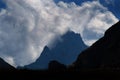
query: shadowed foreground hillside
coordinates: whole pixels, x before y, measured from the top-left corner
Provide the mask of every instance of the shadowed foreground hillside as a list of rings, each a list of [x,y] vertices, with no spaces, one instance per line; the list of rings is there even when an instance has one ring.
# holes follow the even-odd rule
[[[3,70],[14,70],[15,68],[10,65],[2,59],[0,57],[0,71]]]
[[[103,37],[95,43],[90,47],[84,51],[80,54],[75,62],[74,61],[73,68],[76,70],[91,69],[111,69],[120,70],[120,22],[118,22],[106,31],[104,37]]]

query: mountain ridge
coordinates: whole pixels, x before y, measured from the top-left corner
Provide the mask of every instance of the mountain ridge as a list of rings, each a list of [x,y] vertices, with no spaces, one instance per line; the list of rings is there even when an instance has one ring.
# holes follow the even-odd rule
[[[105,68],[105,69],[109,68],[113,69],[114,68],[119,68],[120,66],[120,21],[111,27],[106,31],[104,36],[96,42],[90,47],[84,51],[80,54],[75,62],[74,62],[72,67],[77,70],[88,69],[101,68]]]

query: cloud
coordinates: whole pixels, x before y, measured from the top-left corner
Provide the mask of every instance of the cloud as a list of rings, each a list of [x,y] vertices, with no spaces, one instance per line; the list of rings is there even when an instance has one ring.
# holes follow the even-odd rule
[[[12,65],[16,67],[17,66],[23,66],[31,63],[35,61],[40,55],[44,47],[52,42],[53,39],[66,33],[66,31],[70,30],[81,34],[82,38],[87,45],[90,45],[102,36],[105,30],[118,21],[118,19],[110,12],[97,1],[87,2],[83,3],[80,7],[74,3],[66,3],[62,2],[62,1],[57,4],[52,0],[4,0],[7,6],[6,9],[2,9],[0,13],[0,56],[6,61]]]

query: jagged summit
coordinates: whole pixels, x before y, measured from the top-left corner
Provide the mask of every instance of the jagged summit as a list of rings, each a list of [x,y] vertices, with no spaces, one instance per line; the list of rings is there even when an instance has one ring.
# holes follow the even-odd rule
[[[82,37],[81,39],[80,34],[77,34],[71,31],[68,31],[65,35],[61,36],[62,41],[58,41],[56,42],[56,46],[54,48],[50,49],[46,46],[41,54],[41,56],[36,60],[37,61],[29,65],[25,66],[25,68],[32,69],[47,69],[48,67],[49,62],[53,60],[55,60],[63,64],[68,65],[73,63],[76,59],[80,52],[87,48],[87,47],[82,40]]]

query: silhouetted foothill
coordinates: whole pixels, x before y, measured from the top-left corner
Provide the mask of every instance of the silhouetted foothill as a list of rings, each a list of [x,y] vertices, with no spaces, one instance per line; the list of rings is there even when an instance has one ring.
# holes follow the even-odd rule
[[[83,69],[97,69],[95,68],[104,69],[119,69],[120,67],[120,21],[111,27],[106,31],[104,36],[96,42],[90,47],[84,51],[79,55],[77,59],[74,63],[72,67],[73,68],[78,70]]]
[[[0,57],[0,71],[3,70],[11,70],[15,69],[15,68],[7,63],[2,59]]]
[[[51,61],[49,64],[48,70],[53,71],[62,71],[67,69],[65,65],[60,63],[56,61]]]

